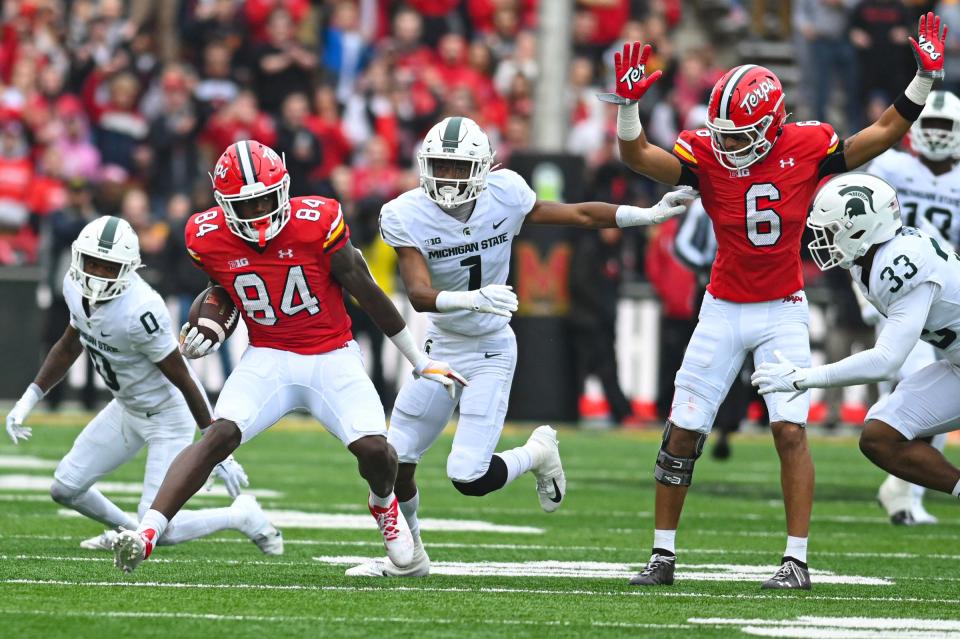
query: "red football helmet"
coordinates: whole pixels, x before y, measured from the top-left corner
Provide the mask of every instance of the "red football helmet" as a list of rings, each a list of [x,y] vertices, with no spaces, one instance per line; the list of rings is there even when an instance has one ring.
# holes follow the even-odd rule
[[[732,68],[714,86],[709,100],[707,126],[711,132],[712,148],[719,162],[728,169],[735,170],[745,168],[759,161],[769,152],[779,135],[787,117],[785,109],[783,87],[775,74],[765,67],[749,64]],[[728,150],[725,144],[725,137],[744,137],[747,144],[734,150]]]
[[[243,140],[230,145],[221,155],[211,176],[215,200],[223,210],[228,229],[246,241],[256,242],[261,246],[277,235],[290,219],[289,175],[284,160],[273,149],[254,140]],[[249,217],[240,216],[235,208],[236,204],[260,198],[265,196],[271,197],[265,214]]]

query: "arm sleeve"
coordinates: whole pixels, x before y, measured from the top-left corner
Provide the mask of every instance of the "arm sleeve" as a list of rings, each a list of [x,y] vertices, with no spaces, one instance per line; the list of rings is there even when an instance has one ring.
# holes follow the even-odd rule
[[[844,141],[840,139],[833,127],[825,123],[820,123],[819,128],[823,133],[826,140],[823,147],[824,155],[820,163],[818,175],[820,179],[836,174],[846,172],[848,170],[844,153]]]
[[[391,203],[387,203],[381,210],[379,218],[379,226],[381,235],[384,241],[393,248],[406,247],[418,248],[415,242],[408,232],[400,217],[395,207]]]
[[[853,355],[835,363],[808,369],[806,377],[799,385],[804,388],[846,386],[871,383],[886,380],[896,374],[919,339],[934,299],[940,288],[937,283],[925,282],[899,298],[888,309],[887,319],[874,347]]]
[[[146,304],[140,307],[133,315],[129,329],[129,339],[134,349],[147,357],[151,362],[156,363],[162,360],[178,347],[171,330],[169,314],[161,300],[154,304]]]

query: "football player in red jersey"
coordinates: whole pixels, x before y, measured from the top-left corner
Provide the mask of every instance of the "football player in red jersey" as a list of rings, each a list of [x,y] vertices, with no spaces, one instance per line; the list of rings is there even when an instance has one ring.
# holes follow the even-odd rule
[[[635,585],[670,585],[674,579],[676,530],[693,471],[718,408],[748,352],[752,351],[755,363],[773,362],[776,349],[800,366],[810,366],[807,302],[803,291],[800,245],[808,208],[818,182],[826,176],[859,167],[898,142],[921,113],[935,78],[943,78],[945,27],[941,30],[940,18],[930,13],[920,19],[918,40],[911,40],[919,71],[901,96],[871,125],[842,142],[829,125],[815,121],[787,123],[783,89],[774,72],[751,63],[731,69],[716,83],[709,100],[707,128],[681,132],[672,154],[649,143],[641,130],[637,103],[661,72],[644,73],[651,47],[634,42],[615,56],[617,91],[599,98],[619,104],[617,127],[621,158],[634,170],[660,182],[697,188],[715,229],[719,248],[697,326],[675,381],[675,395],[654,472],[657,482],[653,554],[645,569],[629,582]],[[790,403],[790,392],[765,395],[781,469],[788,537],[781,568],[763,588],[810,588],[806,553],[815,472],[804,432],[809,405],[809,392]]]
[[[150,555],[170,519],[205,482],[213,467],[238,447],[295,409],[306,408],[357,457],[360,473],[370,485],[369,508],[379,526],[388,555],[400,566],[412,562],[414,543],[393,491],[397,470],[397,452],[387,443],[383,406],[364,368],[342,299],[345,288],[414,365],[415,374],[444,385],[453,396],[456,384],[467,384],[447,363],[432,360],[417,347],[398,310],[375,282],[358,250],[353,247],[339,202],[321,197],[288,197],[290,179],[281,157],[268,147],[252,140],[233,143],[221,156],[211,177],[218,206],[193,216],[186,226],[186,245],[191,257],[216,282],[226,289],[245,319],[251,344],[226,381],[217,402],[214,419],[201,438],[175,458],[152,505],[136,531],[123,531],[114,546],[117,567],[129,572]],[[181,351],[189,358],[201,357],[219,348],[188,323],[181,329]]]

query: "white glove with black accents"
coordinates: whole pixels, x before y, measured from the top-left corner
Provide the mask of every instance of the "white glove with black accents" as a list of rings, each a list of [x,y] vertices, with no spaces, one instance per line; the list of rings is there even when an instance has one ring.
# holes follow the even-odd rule
[[[791,401],[803,393],[805,389],[802,384],[806,377],[806,369],[798,367],[778,351],[773,351],[779,362],[762,362],[751,377],[751,383],[758,388],[758,392],[762,395],[779,392],[794,392],[793,396],[787,401]]]
[[[215,352],[220,348],[221,343],[212,341],[199,332],[198,328],[187,322],[182,325],[179,337],[181,353],[188,359],[198,359]]]
[[[671,218],[686,212],[689,206],[699,195],[697,191],[689,187],[682,188],[665,194],[658,203],[649,208],[624,205],[618,207],[616,213],[616,224],[622,228],[659,224]]]
[[[473,290],[463,292],[449,291],[442,291],[438,293],[436,300],[436,307],[439,312],[448,312],[456,310],[470,310],[476,312],[494,314],[509,318],[518,308],[518,299],[511,286],[496,284],[492,284]]]
[[[17,402],[8,414],[6,418],[6,432],[16,446],[21,441],[25,441],[31,437],[32,433],[32,428],[23,425],[32,410],[44,395],[40,387],[32,383]]]
[[[428,359],[425,363],[414,368],[414,376],[424,378],[442,384],[446,389],[451,399],[455,399],[458,384],[462,387],[466,387],[468,384],[467,380],[450,366],[447,362],[436,360]]]
[[[215,466],[207,483],[206,490],[211,490],[215,478],[222,480],[229,495],[234,499],[241,494],[241,489],[249,486],[249,480],[247,475],[240,463],[236,461],[232,454],[225,458],[225,459]]]

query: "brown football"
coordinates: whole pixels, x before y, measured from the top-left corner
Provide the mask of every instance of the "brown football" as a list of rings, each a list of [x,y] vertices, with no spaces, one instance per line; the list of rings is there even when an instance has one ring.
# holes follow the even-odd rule
[[[197,296],[190,307],[188,319],[191,325],[196,326],[203,335],[214,342],[223,342],[234,332],[239,321],[239,312],[226,290],[222,286],[216,285],[208,288]]]

